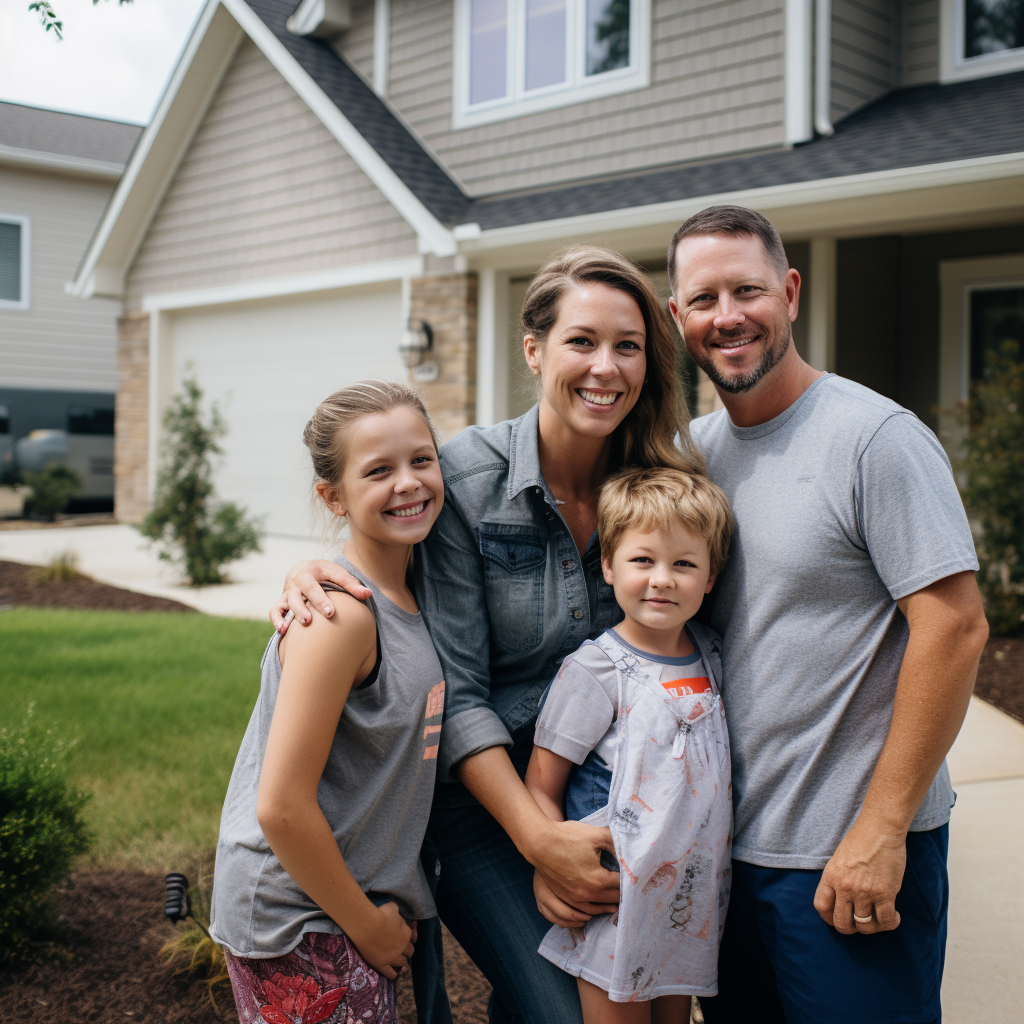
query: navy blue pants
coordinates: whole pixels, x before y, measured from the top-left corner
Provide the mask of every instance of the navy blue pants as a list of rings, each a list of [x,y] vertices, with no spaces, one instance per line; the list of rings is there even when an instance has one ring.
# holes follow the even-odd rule
[[[906,871],[895,903],[902,920],[896,930],[868,935],[842,935],[822,920],[812,905],[821,871],[768,868],[734,860],[732,891],[719,958],[719,996],[700,1000],[707,1024],[883,1024],[937,1024],[941,1021],[940,992],[945,949],[948,884],[946,864],[948,825],[930,831],[908,833]]]
[[[494,988],[488,1008],[490,1024],[583,1024],[576,980],[536,953],[550,925],[538,911],[532,887],[534,868],[523,858],[502,828],[482,806],[478,805],[443,809],[435,806],[428,829],[428,844],[436,854],[440,867],[435,900],[441,919]],[[434,991],[443,990],[443,965],[438,956],[431,970],[422,964],[423,975],[433,978]],[[432,943],[423,943],[422,931],[416,954],[429,959]],[[421,1009],[421,1022],[428,1022]]]

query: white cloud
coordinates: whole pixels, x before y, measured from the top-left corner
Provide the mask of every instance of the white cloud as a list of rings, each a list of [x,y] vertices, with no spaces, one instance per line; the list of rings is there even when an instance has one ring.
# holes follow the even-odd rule
[[[95,7],[91,0],[50,0],[64,27],[63,42],[43,30],[37,14],[28,10],[29,0],[0,0],[0,99],[27,104],[140,123],[148,123],[205,0],[138,0],[122,6],[115,0],[101,0]]]

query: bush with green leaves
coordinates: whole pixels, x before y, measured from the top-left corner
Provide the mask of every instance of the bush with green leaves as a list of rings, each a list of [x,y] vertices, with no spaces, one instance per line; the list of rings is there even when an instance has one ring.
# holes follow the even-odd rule
[[[161,545],[160,558],[179,563],[192,586],[224,583],[223,565],[260,549],[261,526],[234,503],[217,501],[214,493],[212,457],[223,453],[218,441],[227,432],[217,406],[212,407],[208,421],[204,420],[201,407],[203,393],[195,379],[186,379],[181,392],[173,397],[164,417],[163,461],[158,476],[155,504],[138,528],[142,534]]]
[[[87,850],[90,838],[81,813],[87,795],[69,784],[66,765],[67,746],[34,723],[31,706],[22,724],[15,728],[0,728],[0,958],[24,955],[33,941],[45,936],[52,923],[50,896],[54,885],[68,876],[75,858]]]
[[[1002,635],[1024,635],[1024,364],[1017,341],[1009,340],[987,355],[984,377],[972,385],[969,402],[959,415],[963,436],[962,453],[955,466],[962,481],[961,492],[974,531],[980,567],[978,579],[992,633]]]
[[[56,515],[65,511],[73,498],[82,491],[83,483],[80,475],[63,463],[57,462],[46,465],[40,472],[27,472],[23,473],[25,482],[31,489],[32,493],[26,500],[24,509],[26,514],[32,516],[42,516],[53,522]]]

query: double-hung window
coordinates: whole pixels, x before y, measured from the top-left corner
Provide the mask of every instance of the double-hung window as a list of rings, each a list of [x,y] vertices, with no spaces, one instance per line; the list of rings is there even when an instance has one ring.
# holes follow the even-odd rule
[[[29,308],[29,222],[28,218],[0,214],[0,309],[12,309],[23,310]]]
[[[649,84],[650,42],[650,0],[457,0],[454,121],[457,128],[497,121],[645,87]]]
[[[1024,0],[942,0],[941,16],[942,56],[942,79],[948,81],[978,77],[1024,69]]]

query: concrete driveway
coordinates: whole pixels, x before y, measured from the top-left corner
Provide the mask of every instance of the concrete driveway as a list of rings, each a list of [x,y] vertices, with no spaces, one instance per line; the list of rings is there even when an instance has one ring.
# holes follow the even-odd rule
[[[1024,726],[975,697],[948,760],[958,798],[951,822],[949,865],[951,892],[943,999],[946,1024],[1016,1024],[1024,1018],[1024,902],[1020,891],[1024,872]],[[230,566],[232,584],[194,589],[178,582],[173,568],[158,559],[152,548],[128,525],[109,525],[73,528],[0,532],[0,559],[42,564],[62,551],[76,551],[82,571],[106,583],[180,601],[209,614],[266,620],[268,608],[280,591],[286,569],[301,559],[326,556],[328,545],[312,539],[267,537],[262,551]]]

